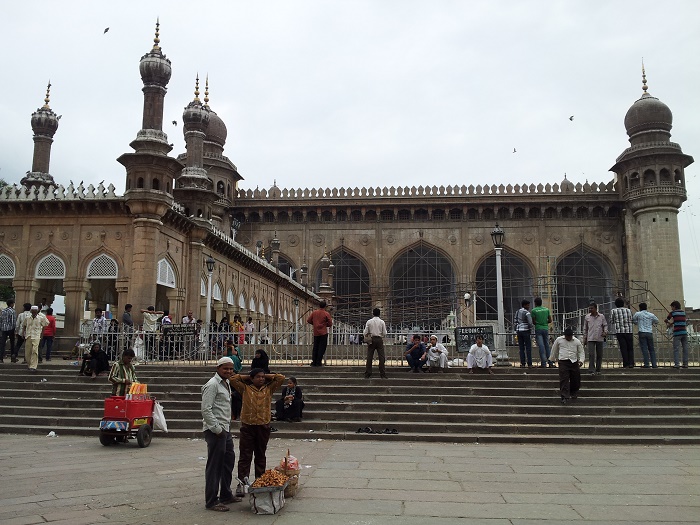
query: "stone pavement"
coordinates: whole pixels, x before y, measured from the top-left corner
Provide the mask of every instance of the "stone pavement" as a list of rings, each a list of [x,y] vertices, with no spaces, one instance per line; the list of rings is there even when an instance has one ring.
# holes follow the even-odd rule
[[[277,516],[255,516],[246,501],[231,506],[231,513],[216,513],[203,509],[203,492],[206,449],[204,440],[154,438],[150,447],[141,449],[134,443],[106,448],[101,445],[96,437],[0,435],[0,523],[5,525],[34,524],[176,524],[257,523],[262,525],[347,524],[445,525],[449,524],[520,525],[573,523],[583,525],[700,522],[700,446],[587,446],[584,439],[573,445],[501,445],[367,441],[293,440],[271,439],[267,466],[274,466],[288,448],[299,458],[303,467],[300,491]]]

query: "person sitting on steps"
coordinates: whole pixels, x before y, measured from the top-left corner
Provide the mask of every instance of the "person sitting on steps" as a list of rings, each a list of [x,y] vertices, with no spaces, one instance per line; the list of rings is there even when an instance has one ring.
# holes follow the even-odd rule
[[[412,340],[408,343],[404,354],[412,372],[417,373],[421,372],[427,358],[427,352],[425,346],[421,341],[421,336],[418,334],[414,334]]]

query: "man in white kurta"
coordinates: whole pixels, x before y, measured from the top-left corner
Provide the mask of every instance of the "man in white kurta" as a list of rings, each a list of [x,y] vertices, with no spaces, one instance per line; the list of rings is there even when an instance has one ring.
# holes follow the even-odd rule
[[[467,356],[467,363],[468,373],[473,373],[474,366],[488,370],[489,375],[493,373],[491,369],[492,363],[492,356],[488,347],[483,344],[483,338],[481,335],[477,335],[476,339],[476,343],[472,345]]]
[[[427,350],[428,358],[427,356],[429,367],[431,372],[447,372],[447,365],[448,357],[446,348],[440,343],[439,343],[436,335],[432,335],[430,338],[430,345]]]
[[[39,312],[39,307],[35,305],[31,307],[29,316],[25,317],[23,323],[23,329],[26,335],[25,348],[25,357],[30,371],[36,372],[38,364],[38,352],[39,346],[42,336],[43,328],[47,326],[49,322],[45,316]]]

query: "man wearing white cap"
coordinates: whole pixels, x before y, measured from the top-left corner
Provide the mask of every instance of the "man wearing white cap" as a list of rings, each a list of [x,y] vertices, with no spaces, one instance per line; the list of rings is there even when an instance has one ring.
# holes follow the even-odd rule
[[[235,453],[230,429],[231,415],[231,390],[229,379],[233,373],[234,369],[233,361],[228,357],[223,357],[217,361],[216,373],[202,388],[202,397],[201,410],[203,418],[203,429],[208,451],[208,457],[205,470],[205,505],[208,510],[223,512],[230,510],[226,504],[242,501],[240,497],[235,497],[231,490],[232,473],[235,461]]]
[[[45,315],[39,312],[39,307],[35,305],[30,307],[30,315],[24,318],[22,327],[26,337],[25,344],[25,359],[28,365],[30,371],[36,372],[39,354],[38,351],[44,327],[48,326],[49,322]]]

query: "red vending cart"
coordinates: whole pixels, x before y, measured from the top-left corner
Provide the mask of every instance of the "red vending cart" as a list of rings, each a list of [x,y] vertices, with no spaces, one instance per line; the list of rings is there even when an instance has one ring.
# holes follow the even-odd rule
[[[155,398],[145,394],[136,394],[125,396],[112,396],[105,399],[104,416],[100,424],[100,441],[105,447],[118,442],[126,442],[129,437],[136,437],[139,446],[143,448],[149,446],[152,438],[153,424],[153,411]]]

